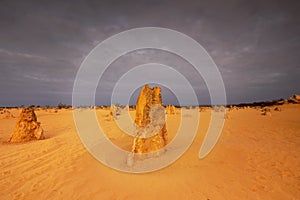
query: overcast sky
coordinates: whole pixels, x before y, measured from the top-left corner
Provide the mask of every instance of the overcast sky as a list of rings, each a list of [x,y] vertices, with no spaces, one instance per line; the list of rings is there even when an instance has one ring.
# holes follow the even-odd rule
[[[72,104],[72,92],[75,76],[83,60],[93,48],[102,41],[115,34],[132,28],[153,26],[167,28],[179,31],[191,37],[197,41],[206,49],[217,65],[224,80],[228,103],[235,103],[286,98],[295,93],[300,93],[300,6],[299,1],[219,1],[209,0],[205,1],[153,0],[121,1],[108,0],[77,1],[29,1],[1,0],[0,5],[0,106],[29,105],[56,105],[60,102],[68,104]],[[200,75],[195,73],[185,61],[169,53],[151,50],[147,51],[136,52],[123,56],[114,62],[105,73],[105,77],[100,80],[96,98],[96,104],[110,104],[111,92],[116,81],[127,71],[137,65],[149,62],[157,62],[171,65],[178,69],[191,83],[197,94],[200,104],[206,104],[210,102],[209,93]],[[165,88],[163,92],[163,100],[165,104],[178,102],[171,91]],[[131,103],[135,101],[136,93],[132,98]]]

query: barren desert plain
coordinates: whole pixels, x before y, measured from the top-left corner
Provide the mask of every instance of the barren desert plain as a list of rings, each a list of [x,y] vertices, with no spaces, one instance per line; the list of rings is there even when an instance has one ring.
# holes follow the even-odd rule
[[[37,118],[44,130],[45,139],[23,143],[8,143],[22,108],[9,108],[10,115],[2,109],[0,124],[0,199],[120,199],[202,199],[206,200],[225,199],[300,199],[300,104],[288,104],[275,106],[269,106],[269,111],[267,115],[263,115],[260,107],[248,107],[227,109],[226,117],[222,133],[214,149],[203,159],[198,159],[198,153],[209,125],[211,117],[211,108],[200,109],[200,119],[196,137],[192,144],[182,157],[168,167],[151,173],[133,174],[120,172],[103,165],[97,160],[85,149],[78,136],[73,118],[72,109],[40,108],[34,108]],[[98,120],[108,138],[118,146],[129,151],[132,145],[132,138],[126,135],[119,129],[114,120],[109,119],[109,108],[96,108]],[[181,119],[180,109],[176,108],[175,114],[168,116],[166,125],[170,141],[176,135]],[[134,119],[135,111],[131,109],[130,114]]]

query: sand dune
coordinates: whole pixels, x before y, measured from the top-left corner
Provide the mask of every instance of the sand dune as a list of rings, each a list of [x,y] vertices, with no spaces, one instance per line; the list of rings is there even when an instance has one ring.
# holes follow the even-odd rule
[[[222,134],[217,144],[211,153],[201,160],[197,157],[209,124],[211,115],[210,110],[202,110],[198,132],[193,144],[183,156],[170,166],[158,171],[146,174],[128,174],[116,171],[105,166],[91,156],[83,146],[77,134],[73,119],[72,110],[61,109],[57,112],[41,109],[35,111],[39,121],[44,130],[45,140],[11,144],[7,143],[13,131],[17,118],[7,117],[0,120],[0,199],[206,199],[300,199],[300,105],[290,104],[281,106],[281,111],[275,111],[274,107],[270,107],[271,115],[262,115],[260,110],[249,108],[237,110],[233,109],[228,112]],[[124,134],[116,125],[114,121],[106,120],[110,111],[106,109],[96,109],[97,115],[100,124],[111,141],[124,149],[130,150],[132,143],[132,138]],[[167,116],[167,129],[171,139],[176,135],[180,121],[180,112],[176,110],[176,114]],[[20,109],[10,109],[10,113],[14,116],[19,116]],[[134,116],[134,111],[130,111],[131,116]]]

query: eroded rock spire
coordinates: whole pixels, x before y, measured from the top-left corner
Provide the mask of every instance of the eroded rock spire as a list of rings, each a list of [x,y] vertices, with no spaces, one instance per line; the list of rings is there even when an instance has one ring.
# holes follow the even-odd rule
[[[10,142],[14,143],[15,142],[25,142],[33,140],[37,140],[44,139],[43,130],[40,125],[40,124],[37,120],[36,114],[34,113],[34,109],[31,107],[22,110],[20,115],[18,119],[14,130],[12,136],[9,141]]]
[[[132,151],[134,153],[145,153],[154,152],[164,147],[167,143],[167,131],[165,123],[165,110],[162,105],[161,88],[157,87],[151,88],[146,84],[142,89],[137,100],[136,107],[136,116],[135,121],[136,127],[136,136],[134,139]]]

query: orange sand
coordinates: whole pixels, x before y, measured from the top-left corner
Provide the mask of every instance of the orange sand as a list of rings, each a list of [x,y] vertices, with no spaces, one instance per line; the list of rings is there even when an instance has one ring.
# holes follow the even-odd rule
[[[198,153],[208,126],[210,118],[210,110],[201,112],[200,124],[197,136],[188,151],[178,160],[170,166],[161,170],[146,174],[129,174],[118,172],[103,165],[92,157],[83,146],[76,132],[71,110],[60,110],[56,113],[37,109],[36,114],[44,130],[46,140],[36,141],[19,144],[7,144],[12,132],[17,118],[0,119],[0,199],[119,199],[212,199],[300,199],[300,105],[283,105],[280,112],[272,110],[272,116],[262,116],[258,110],[251,108],[229,111],[229,116],[226,120],[222,134],[217,144],[211,153],[202,160],[198,159]],[[125,149],[131,149],[131,138],[123,135],[113,121],[107,121],[105,116],[109,113],[109,110],[96,110],[99,120],[108,137],[115,143]],[[180,121],[180,114],[168,116],[167,127],[170,138],[174,137]],[[17,117],[21,110],[10,109],[13,115]]]

